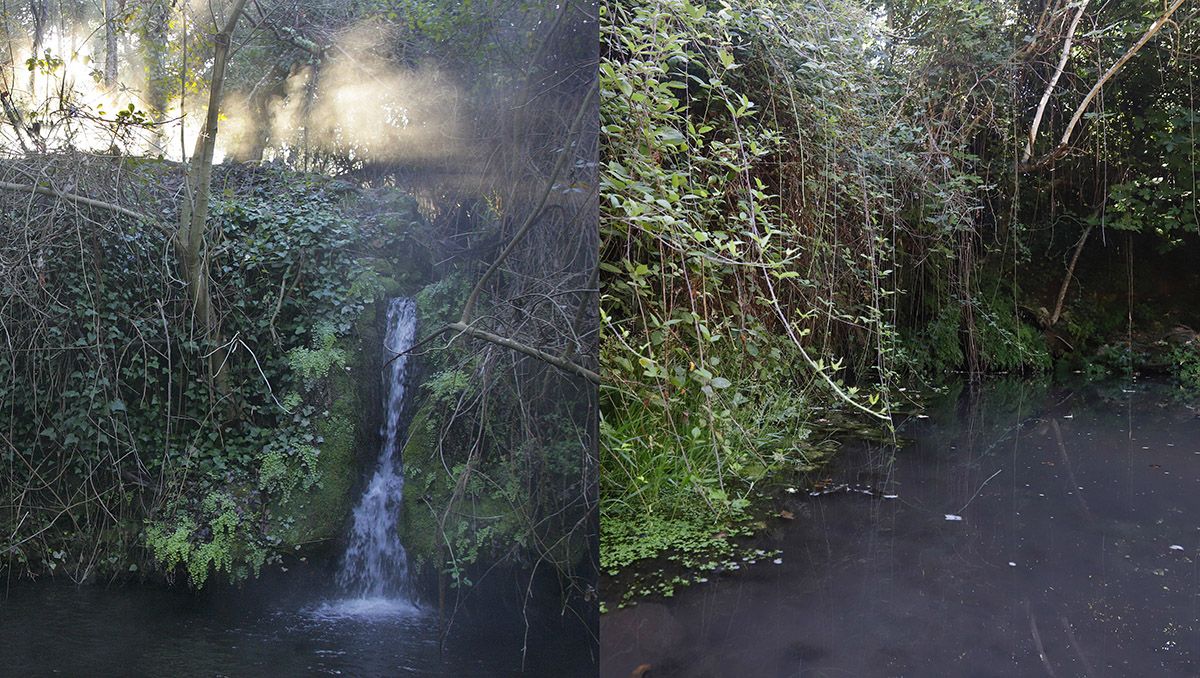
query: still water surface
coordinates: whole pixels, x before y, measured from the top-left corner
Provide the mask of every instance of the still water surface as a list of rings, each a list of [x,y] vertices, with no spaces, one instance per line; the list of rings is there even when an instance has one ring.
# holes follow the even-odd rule
[[[1200,674],[1200,423],[1194,404],[1168,384],[1083,385],[1071,388],[1022,383],[989,383],[974,396],[961,390],[933,404],[927,419],[910,419],[900,427],[901,447],[852,445],[830,472],[835,481],[871,486],[874,496],[844,491],[820,496],[782,493],[777,508],[795,515],[793,520],[773,520],[760,548],[783,550],[780,564],[765,560],[662,599],[607,613],[601,620],[602,676],[626,678],[639,665],[650,664],[653,676],[721,677],[1022,676],[1196,676]]]
[[[186,677],[415,676],[594,676],[596,670],[588,632],[577,618],[560,617],[557,609],[532,609],[525,673],[521,673],[525,629],[520,608],[476,609],[472,615],[460,613],[444,651],[440,651],[437,610],[420,612],[391,605],[339,604],[303,593],[256,589],[200,595],[149,586],[105,587],[12,582],[0,584],[0,676],[96,678]]]

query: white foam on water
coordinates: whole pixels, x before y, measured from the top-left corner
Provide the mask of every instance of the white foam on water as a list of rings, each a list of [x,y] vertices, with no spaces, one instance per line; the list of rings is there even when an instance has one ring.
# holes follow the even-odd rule
[[[309,611],[312,617],[322,620],[363,619],[368,620],[379,620],[405,618],[413,618],[421,616],[422,610],[409,600],[400,598],[382,597],[363,597],[361,598],[349,598],[327,602],[313,608]]]

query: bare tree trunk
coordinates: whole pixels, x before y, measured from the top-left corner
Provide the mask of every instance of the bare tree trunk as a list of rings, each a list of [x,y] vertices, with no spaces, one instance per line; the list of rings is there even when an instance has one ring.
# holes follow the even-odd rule
[[[30,5],[30,9],[34,24],[32,38],[32,50],[35,57],[39,56],[44,42],[45,32],[45,28],[48,17],[48,0],[31,0]]]
[[[165,120],[171,88],[166,64],[168,51],[167,44],[171,9],[169,0],[154,0],[145,7],[144,38],[140,41],[147,70],[147,97],[151,115],[156,124],[154,144],[156,153],[165,154],[166,137],[162,125]]]
[[[243,138],[228,151],[227,157],[235,162],[261,162],[271,139],[271,113],[270,108],[274,97],[283,97],[286,83],[290,73],[289,69],[277,62],[272,67],[256,84],[248,96],[250,114],[244,124]]]
[[[301,150],[303,154],[303,171],[308,172],[313,171],[313,154],[312,145],[313,139],[312,128],[313,124],[312,115],[322,73],[322,61],[316,60],[312,67],[304,91],[304,97],[301,116],[302,122]]]
[[[46,26],[48,19],[48,0],[30,0],[30,9],[33,20],[32,47],[32,56],[40,59],[44,43]],[[31,96],[35,95],[34,89],[36,69],[29,69],[29,86]]]
[[[232,34],[248,0],[235,0],[224,26],[214,37],[215,49],[208,105],[205,122],[197,141],[188,172],[189,197],[184,201],[176,243],[182,253],[181,260],[192,298],[194,319],[200,323],[205,336],[211,336],[216,324],[211,304],[207,271],[207,254],[204,247],[204,237],[206,233],[212,173],[223,85],[228,61]],[[222,352],[214,352],[210,358],[211,374],[218,377],[224,361]]]
[[[1053,74],[1047,85],[1039,104],[1032,122],[1026,146],[1021,162],[1026,163],[1031,158],[1039,127],[1046,107],[1053,93],[1055,87],[1064,70],[1069,57],[1074,37],[1079,23],[1087,7],[1089,0],[1082,0],[1077,12],[1068,29],[1059,61]]]

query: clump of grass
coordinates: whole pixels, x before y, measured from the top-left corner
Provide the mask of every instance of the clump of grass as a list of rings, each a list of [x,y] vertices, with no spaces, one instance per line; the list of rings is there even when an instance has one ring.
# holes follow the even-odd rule
[[[789,477],[817,468],[828,452],[811,441],[810,416],[827,412],[822,404],[814,401],[787,373],[785,353],[767,350],[770,356],[709,355],[708,363],[735,377],[722,381],[710,374],[697,374],[700,368],[673,370],[656,382],[655,396],[636,399],[611,391],[601,419],[601,568],[607,575],[618,578],[622,605],[630,596],[652,594],[671,595],[682,580],[690,582],[737,561],[736,537],[748,535],[760,526],[754,510],[764,485],[783,475]],[[664,560],[672,564],[667,570],[644,570],[648,562]]]

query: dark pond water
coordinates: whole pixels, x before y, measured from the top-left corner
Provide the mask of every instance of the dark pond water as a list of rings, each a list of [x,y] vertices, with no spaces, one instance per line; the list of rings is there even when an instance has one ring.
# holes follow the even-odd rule
[[[774,521],[761,546],[783,550],[779,565],[768,559],[684,590],[668,601],[651,601],[605,614],[601,621],[601,675],[625,678],[640,665],[651,664],[653,677],[828,676],[1198,676],[1200,666],[1200,418],[1177,390],[1163,384],[1062,387],[992,382],[973,397],[964,393],[944,399],[925,419],[911,419],[900,428],[904,446],[848,448],[833,478],[877,487],[878,496],[842,492],[818,497],[785,493],[778,506],[796,519]]]
[[[576,617],[559,617],[557,609],[532,609],[525,666],[522,673],[522,648],[525,644],[525,628],[519,608],[477,609],[457,617],[444,651],[440,651],[437,612],[406,609],[401,606],[366,609],[341,609],[317,598],[305,601],[305,593],[251,590],[198,596],[157,587],[105,587],[8,583],[0,582],[0,676],[130,677],[155,677],[432,676],[595,676],[595,651],[588,641],[592,636]]]

